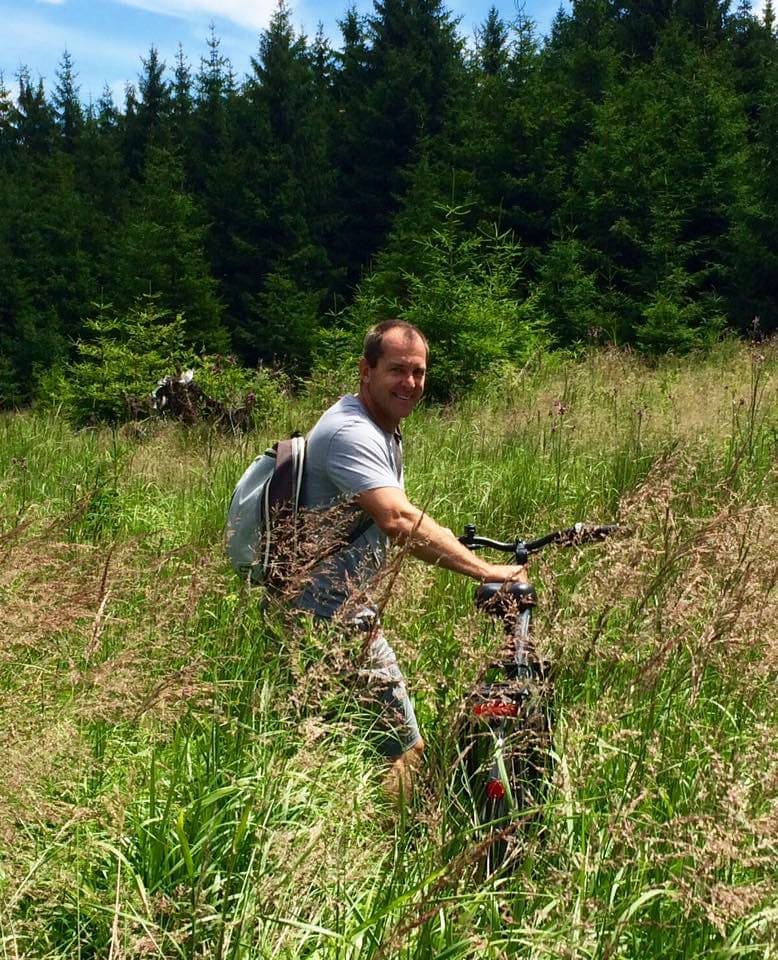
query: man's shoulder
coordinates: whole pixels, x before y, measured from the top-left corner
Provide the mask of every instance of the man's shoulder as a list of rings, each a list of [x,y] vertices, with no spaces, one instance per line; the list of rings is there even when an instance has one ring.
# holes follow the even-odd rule
[[[353,430],[359,431],[366,431],[371,434],[380,430],[370,417],[358,397],[352,394],[344,396],[325,411],[308,435],[308,441],[320,441],[324,439],[330,440],[337,434],[347,433]]]

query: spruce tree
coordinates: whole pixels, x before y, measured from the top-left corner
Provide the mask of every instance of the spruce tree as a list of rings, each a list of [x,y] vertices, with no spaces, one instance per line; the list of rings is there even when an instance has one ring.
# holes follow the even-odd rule
[[[339,24],[342,36],[341,50],[335,53],[335,71],[333,79],[334,121],[334,133],[332,145],[336,182],[334,191],[337,201],[338,228],[332,242],[333,259],[345,272],[346,288],[353,287],[359,279],[368,255],[376,246],[370,228],[371,217],[370,198],[357,187],[363,166],[369,161],[363,134],[365,126],[365,97],[367,89],[367,60],[368,52],[366,18],[360,16],[355,7],[350,7]]]
[[[19,85],[15,118],[16,137],[17,141],[28,157],[36,159],[51,155],[56,138],[53,111],[47,100],[42,79],[34,85],[29,70],[25,67],[21,67],[18,76]]]
[[[106,295],[114,288],[117,263],[117,245],[121,238],[121,232],[117,227],[124,219],[131,184],[123,164],[120,119],[110,89],[106,86],[96,104],[90,107],[86,115],[75,159],[77,188],[87,208],[86,218],[89,224],[82,242],[90,262],[93,278],[93,290],[89,304]]]
[[[381,245],[407,185],[406,169],[418,159],[418,148],[423,138],[429,144],[447,135],[453,106],[462,92],[462,43],[457,34],[455,21],[439,0],[375,0],[375,13],[369,20],[365,105],[361,120],[364,145],[361,155],[363,159],[354,188],[362,194],[367,211],[366,232],[372,241],[366,252],[371,252]]]
[[[239,143],[230,143],[228,113],[230,101],[235,92],[230,62],[221,52],[221,42],[212,23],[206,42],[208,50],[207,56],[201,59],[199,69],[194,82],[195,96],[195,107],[193,121],[193,148],[190,163],[190,176],[195,188],[204,196],[205,204],[209,205],[208,197],[213,189],[217,188],[215,181],[219,176],[227,152],[234,147],[239,149]]]
[[[496,76],[505,70],[509,60],[508,37],[508,28],[500,17],[496,6],[491,6],[488,12],[487,18],[476,34],[476,43],[477,61],[484,75],[490,77]]]
[[[771,55],[765,66],[760,108],[754,127],[747,182],[752,192],[739,207],[734,257],[736,267],[729,283],[728,298],[733,318],[741,330],[749,330],[754,324],[766,334],[778,329],[778,207],[778,172],[775,165],[778,152],[778,50],[774,36],[770,37]]]
[[[467,110],[462,113],[457,160],[460,185],[473,205],[473,211],[480,221],[511,231],[524,246],[539,246],[549,241],[551,220],[558,204],[558,178],[554,176],[557,166],[565,162],[559,146],[560,119],[543,74],[539,44],[532,21],[520,16],[509,26],[489,16],[479,36],[490,38],[487,61],[480,45],[469,68],[472,74],[471,93]]]
[[[139,178],[144,166],[147,152],[150,147],[171,145],[171,132],[169,124],[172,108],[171,84],[164,77],[166,65],[159,57],[157,49],[152,45],[147,58],[141,58],[143,69],[138,78],[137,96],[134,88],[128,88],[124,127],[125,133],[125,156],[130,175],[134,178]]]
[[[12,172],[3,199],[2,238],[4,285],[2,294],[7,323],[5,336],[20,397],[27,398],[31,395],[34,379],[46,367],[67,354],[69,336],[76,332],[80,323],[79,310],[88,286],[88,266],[80,243],[83,227],[80,207],[74,188],[72,158],[60,151],[53,109],[47,100],[42,80],[33,84],[28,69],[22,68],[19,73],[19,92],[12,118],[16,144],[13,151]]]
[[[230,341],[223,323],[223,311],[204,251],[204,223],[195,203],[186,192],[181,164],[170,150],[154,146],[148,148],[142,181],[136,185],[118,245],[116,271],[117,284],[112,294],[112,302],[118,310],[127,310],[143,295],[156,296],[159,307],[173,315],[183,313],[187,343],[197,349],[212,352],[227,352]]]
[[[11,98],[11,91],[5,85],[5,78],[0,70],[0,170],[4,169],[3,164],[9,162],[16,143],[16,133],[14,125],[15,108]]]
[[[569,192],[566,215],[575,235],[590,251],[584,270],[595,268],[600,277],[604,311],[622,319],[621,338],[635,339],[654,349],[682,349],[702,341],[720,326],[722,315],[721,293],[732,279],[732,247],[739,204],[746,202],[748,158],[745,118],[727,72],[702,53],[681,25],[671,23],[661,42],[654,63],[640,67],[599,107],[592,139],[578,160],[575,188]]]
[[[172,93],[171,120],[171,141],[180,152],[184,158],[191,157],[193,133],[192,129],[194,104],[193,93],[193,80],[191,70],[183,51],[183,47],[179,44],[176,55]]]
[[[286,348],[280,349],[277,335],[270,330],[268,309],[272,299],[274,316],[281,298],[290,296],[290,310],[299,313],[302,304],[318,304],[331,286],[331,268],[325,246],[330,227],[330,208],[333,178],[327,139],[326,118],[318,92],[313,60],[304,36],[294,33],[289,8],[281,1],[260,38],[258,56],[252,59],[253,72],[247,87],[257,133],[264,124],[265,138],[253,140],[253,162],[257,165],[248,186],[254,217],[243,240],[254,258],[255,272],[243,292],[240,341],[247,358],[285,358],[304,367],[315,339],[318,312],[312,307],[306,323],[299,326],[299,334],[307,336],[304,344],[296,344],[290,330]]]
[[[60,131],[64,150],[70,154],[75,153],[77,142],[83,127],[84,118],[83,111],[79,97],[79,88],[76,82],[77,76],[74,70],[72,58],[66,49],[57,72],[57,84],[54,91],[53,100],[56,117]]]
[[[763,11],[763,24],[769,36],[774,39],[775,37],[775,14],[772,0],[765,0]]]
[[[192,119],[192,148],[185,160],[189,183],[199,199],[208,222],[205,243],[212,274],[219,284],[220,297],[226,304],[226,320],[232,333],[242,311],[240,297],[236,292],[236,277],[242,273],[243,267],[236,255],[236,238],[243,234],[245,221],[253,216],[252,208],[243,204],[245,183],[250,176],[243,161],[250,150],[253,133],[245,111],[241,111],[230,62],[221,52],[221,42],[212,23],[207,39],[207,55],[202,58],[194,82],[194,107]]]

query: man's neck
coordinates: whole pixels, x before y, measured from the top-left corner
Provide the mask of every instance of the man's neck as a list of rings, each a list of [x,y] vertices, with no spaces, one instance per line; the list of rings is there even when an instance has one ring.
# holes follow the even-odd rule
[[[370,417],[383,431],[391,435],[398,433],[400,421],[392,422],[382,418],[377,414],[372,404],[370,399],[360,387],[357,396]]]

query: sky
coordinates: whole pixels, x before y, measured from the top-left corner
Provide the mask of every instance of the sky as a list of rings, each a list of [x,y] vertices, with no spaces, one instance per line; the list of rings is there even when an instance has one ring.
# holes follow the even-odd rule
[[[153,43],[171,70],[179,43],[195,72],[204,53],[211,22],[221,40],[221,53],[229,58],[238,78],[250,70],[250,57],[257,52],[259,33],[266,27],[277,0],[0,0],[0,68],[7,88],[14,92],[20,64],[28,67],[34,80],[42,76],[47,92],[52,93],[63,52],[67,49],[73,59],[82,101],[97,100],[107,84],[119,105],[123,104],[125,84],[136,82],[142,60]],[[337,23],[349,4],[349,0],[289,0],[295,26],[312,38],[320,21],[335,47],[341,45]],[[472,37],[474,27],[483,22],[492,0],[448,0],[447,7],[461,19],[460,32],[466,37]],[[527,0],[523,5],[524,14],[534,20],[541,34],[547,33],[561,0]],[[509,20],[517,14],[516,0],[493,0],[503,18]],[[364,13],[372,11],[372,0],[356,0],[357,9]]]

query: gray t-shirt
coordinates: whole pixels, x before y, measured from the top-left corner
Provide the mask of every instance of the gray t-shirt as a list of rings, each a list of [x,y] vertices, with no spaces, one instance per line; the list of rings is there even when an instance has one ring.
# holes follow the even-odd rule
[[[334,507],[333,514],[340,509],[336,505],[346,503],[365,491],[385,487],[404,489],[400,436],[385,432],[371,418],[358,396],[349,395],[342,398],[325,412],[307,437],[305,472],[300,502],[304,508],[316,511]],[[298,607],[317,616],[332,617],[355,589],[362,589],[382,566],[388,547],[388,538],[372,522],[363,533],[350,544],[341,546],[315,567],[296,603]],[[355,510],[344,518],[346,534],[340,542],[348,538],[348,532],[357,528],[365,515]]]

